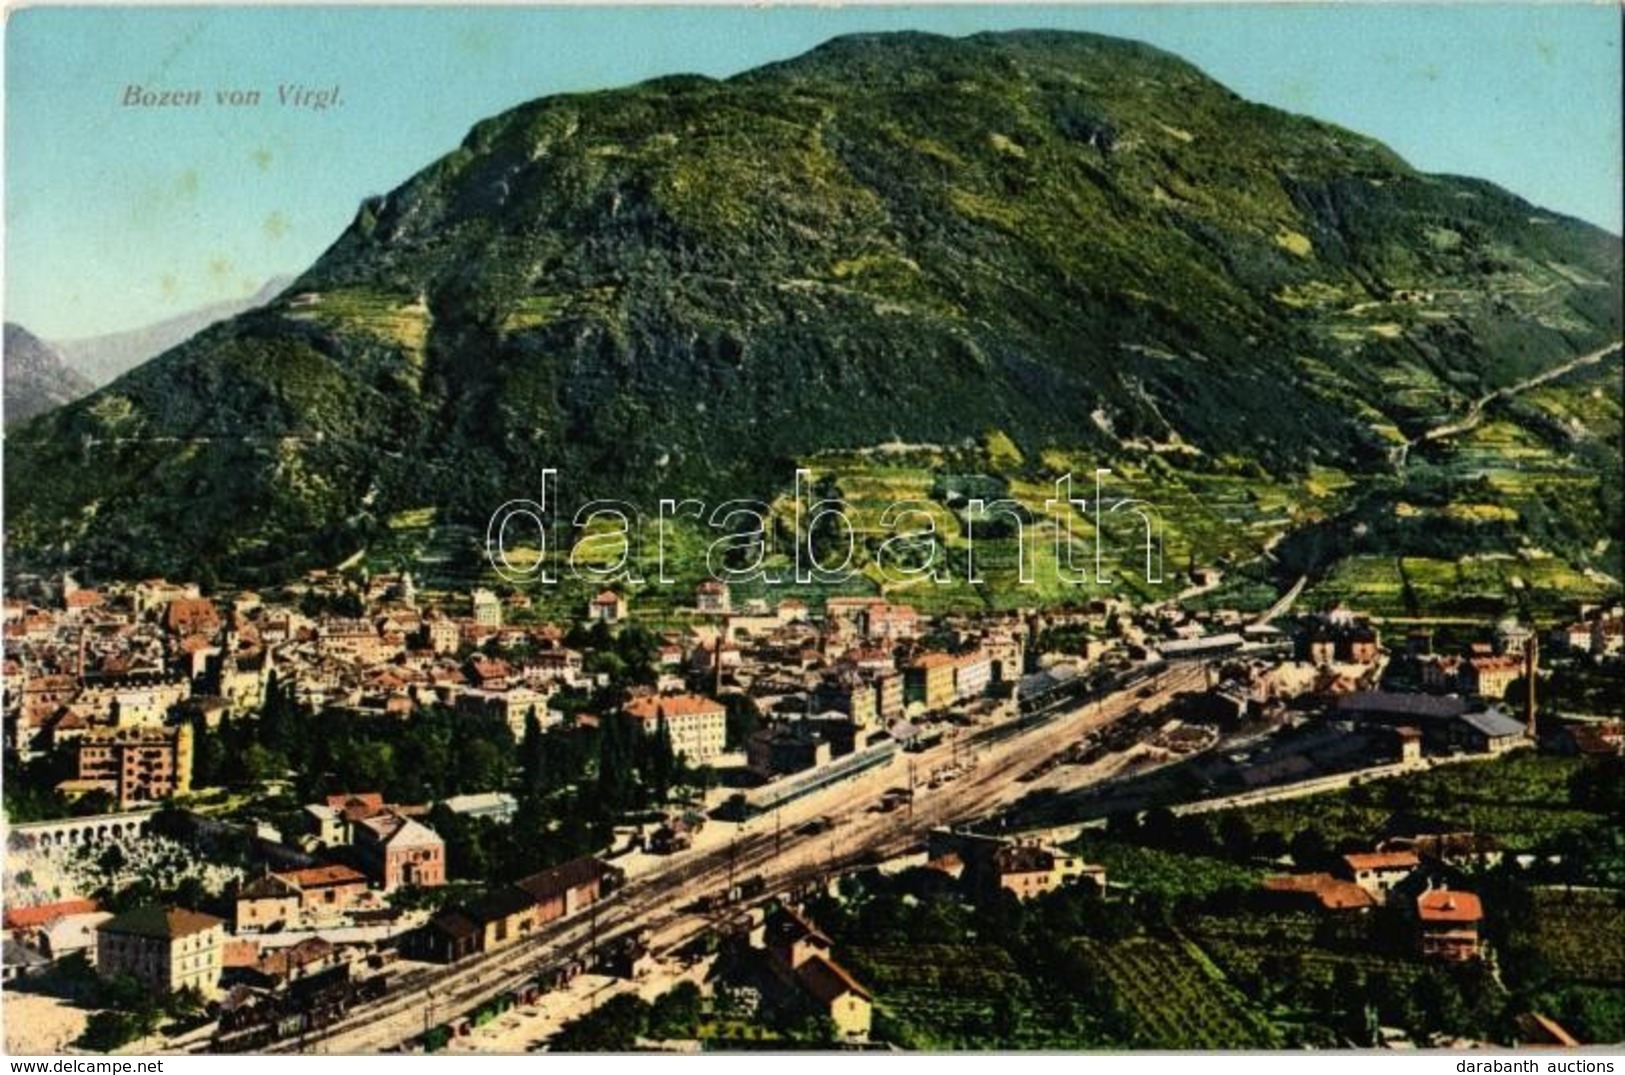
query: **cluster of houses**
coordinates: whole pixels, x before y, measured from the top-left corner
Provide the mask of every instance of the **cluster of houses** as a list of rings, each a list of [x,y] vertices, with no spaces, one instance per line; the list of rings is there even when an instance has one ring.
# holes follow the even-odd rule
[[[1549,642],[1555,649],[1588,655],[1596,660],[1618,657],[1625,653],[1625,606],[1615,605],[1607,607],[1582,606],[1576,619],[1553,628],[1549,635]]]
[[[80,957],[104,976],[129,976],[159,995],[192,988],[211,999],[223,975],[227,922],[215,916],[187,909],[144,906],[116,915],[102,909],[94,900],[81,899],[25,908],[8,908],[4,917],[8,980],[65,959]]]
[[[317,940],[320,931],[349,930],[379,941],[410,926],[390,904],[390,895],[406,888],[431,889],[446,884],[446,849],[441,837],[419,819],[426,808],[389,805],[376,793],[334,796],[304,808],[308,831],[287,843],[268,829],[257,837],[266,866],[259,875],[240,879],[227,891],[228,919],[184,907],[150,905],[113,916],[84,898],[6,909],[7,970],[21,972],[79,954],[103,976],[130,975],[160,992],[195,987],[208,997],[243,970],[284,978],[309,970],[309,946],[289,952],[297,944]],[[233,827],[185,813],[201,840]],[[464,809],[489,808],[484,796],[468,796]],[[130,820],[121,839],[139,839],[136,820]],[[353,957],[356,951],[341,945],[328,961]],[[93,820],[87,841],[100,833]]]
[[[215,722],[224,714],[250,712],[262,705],[274,665],[271,638],[279,631],[251,593],[228,608],[200,596],[196,586],[153,580],[101,590],[79,587],[66,578],[58,606],[44,608],[13,598],[5,601],[5,746],[24,759],[59,748],[75,751],[78,772],[58,786],[70,799],[101,790],[125,809],[188,792],[191,770],[190,721],[199,714]]]
[[[306,852],[325,857],[350,860],[369,882],[386,894],[404,887],[435,888],[447,882],[445,843],[429,826],[418,820],[427,808],[386,804],[379,793],[368,793],[330,795],[325,802],[305,805],[303,813],[310,831],[299,843]]]
[[[532,716],[545,728],[565,719],[550,703],[560,690],[589,687],[581,653],[564,644],[564,630],[549,624],[506,625],[529,604],[525,596],[474,589],[459,608],[421,607],[410,574],[367,576],[359,593],[338,575],[315,571],[271,600],[247,591],[222,599],[202,596],[197,586],[158,579],[89,590],[64,579],[60,600],[45,606],[6,600],[5,746],[25,759],[66,746],[76,751],[79,771],[58,789],[71,797],[105,790],[122,809],[184,795],[191,791],[192,726],[259,711],[273,678],[303,704],[408,718],[418,707],[439,703],[471,717],[495,717],[519,739]],[[712,581],[698,587],[692,628],[663,635],[653,693],[633,701],[627,712],[650,729],[664,721],[678,750],[696,765],[711,761],[725,750],[725,710],[715,697],[723,687],[745,695],[763,715],[827,716],[863,729],[982,700],[992,686],[1020,673],[1024,627],[1018,619],[960,630],[953,653],[929,651],[917,644],[926,622],[909,606],[869,598],[831,598],[822,623],[813,623],[800,599],[736,608],[725,584]],[[607,590],[587,603],[586,621],[619,625],[629,617],[629,597]],[[344,613],[301,611],[349,604]]]
[[[1203,659],[1213,670],[1192,711],[1219,724],[1269,713],[1306,694],[1326,701],[1331,717],[1391,734],[1404,760],[1429,751],[1497,753],[1532,741],[1532,694],[1517,717],[1501,708],[1514,679],[1534,680],[1540,637],[1513,621],[1461,654],[1435,654],[1426,637],[1407,638],[1406,652],[1428,694],[1380,690],[1389,654],[1370,620],[1341,608],[1300,618],[1292,637],[1225,611],[1196,614],[1171,606],[1137,610],[1107,599],[1070,609],[933,618],[884,597],[829,597],[820,619],[798,598],[738,603],[722,581],[698,586],[685,626],[660,635],[653,686],[632,695],[622,710],[648,732],[662,730],[690,765],[714,764],[735,748],[760,782],[817,770],[884,740],[906,741],[937,717],[965,724],[1013,717],[1023,682],[1061,683],[1072,663]],[[194,727],[258,712],[274,679],[304,703],[405,719],[429,703],[507,724],[517,744],[532,717],[544,728],[563,722],[556,695],[595,684],[559,626],[526,622],[527,598],[483,589],[425,608],[410,574],[366,576],[359,590],[339,575],[316,572],[270,599],[242,591],[223,601],[161,578],[91,590],[65,580],[50,607],[7,599],[3,615],[5,748],[25,759],[71,749],[77,769],[58,789],[70,797],[102,792],[127,811],[191,792]],[[81,901],[7,909],[7,969],[80,951],[105,974],[130,974],[160,991],[195,986],[207,994],[225,980],[286,981],[350,958],[316,932],[378,921],[393,893],[447,883],[445,842],[425,823],[426,808],[391,804],[371,793],[337,796],[304,807],[306,828],[272,869],[244,880],[232,895],[231,922],[185,908],[146,907],[114,916]],[[1334,871],[1269,878],[1264,888],[1281,901],[1342,913],[1400,904],[1416,917],[1419,952],[1445,961],[1477,958],[1482,904],[1472,893],[1435,886],[1429,848],[1420,844],[1347,856]],[[591,857],[560,865],[440,910],[405,941],[417,957],[447,963],[503,948],[600,901],[617,882],[616,870]],[[1105,869],[1041,843],[938,829],[927,839],[926,867],[974,899],[1031,898],[1086,879],[1104,889]],[[830,955],[828,937],[788,909],[772,919],[763,941],[768,971],[852,1036],[868,1032],[870,997]],[[1544,637],[1548,645],[1604,656],[1619,654],[1621,610],[1584,610],[1579,620]],[[586,602],[584,621],[616,627],[631,617],[631,597],[608,589]],[[513,798],[497,790],[447,802],[456,812],[501,819],[513,815]],[[1618,723],[1574,732],[1574,750],[1620,751]],[[730,711],[748,707],[759,726],[743,743],[729,744]],[[680,850],[695,822],[684,819],[656,834],[664,849]],[[1034,641],[1053,631],[1077,652],[1036,655]],[[294,944],[269,944],[278,934],[300,936]]]
[[[1332,871],[1270,876],[1261,883],[1264,891],[1282,907],[1344,914],[1365,912],[1380,907],[1400,908],[1414,921],[1417,952],[1425,959],[1464,963],[1483,956],[1479,932],[1484,914],[1481,898],[1472,892],[1448,887],[1448,866],[1467,860],[1489,863],[1499,859],[1501,851],[1494,842],[1464,833],[1388,841],[1373,851],[1342,855]]]
[[[978,902],[996,899],[1006,892],[1023,901],[1081,882],[1091,883],[1103,894],[1107,887],[1105,867],[1087,863],[1079,856],[1068,853],[1033,838],[1006,838],[950,828],[937,828],[927,834],[925,868],[958,882],[964,895]]]
[[[771,994],[783,998],[782,1007],[827,1016],[840,1036],[848,1038],[867,1038],[872,1028],[873,996],[834,958],[832,940],[796,909],[783,905],[766,918],[760,933],[764,968],[779,987]]]
[[[1457,653],[1435,653],[1431,635],[1424,631],[1414,632],[1407,640],[1407,654],[1416,666],[1422,686],[1430,692],[1451,692],[1495,702],[1504,701],[1513,683],[1531,672],[1538,662],[1538,637],[1533,629],[1508,618],[1497,625],[1493,640],[1476,640]]]
[[[593,906],[621,881],[619,871],[596,858],[583,857],[491,889],[472,900],[442,909],[408,938],[406,948],[419,959],[449,964],[480,953],[496,951],[523,941],[548,924]]]

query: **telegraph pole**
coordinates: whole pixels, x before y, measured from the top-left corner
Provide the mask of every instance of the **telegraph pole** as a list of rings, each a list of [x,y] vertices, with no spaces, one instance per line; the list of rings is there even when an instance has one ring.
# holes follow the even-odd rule
[[[598,901],[596,897],[590,905],[590,958],[596,967],[598,956]]]
[[[911,757],[908,764],[908,783],[909,793],[907,802],[908,818],[911,823],[913,819],[915,779],[915,759]]]
[[[728,885],[726,895],[726,902],[730,903],[734,900],[735,882],[735,872],[737,853],[737,829],[731,838],[729,846],[728,871]]]

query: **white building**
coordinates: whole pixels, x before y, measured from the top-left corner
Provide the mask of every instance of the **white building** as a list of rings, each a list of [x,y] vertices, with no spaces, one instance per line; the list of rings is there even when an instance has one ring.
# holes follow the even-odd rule
[[[696,695],[651,696],[638,697],[627,705],[625,711],[641,723],[646,732],[653,732],[664,718],[674,753],[684,756],[690,764],[702,764],[722,754],[726,743],[726,708],[719,701]]]

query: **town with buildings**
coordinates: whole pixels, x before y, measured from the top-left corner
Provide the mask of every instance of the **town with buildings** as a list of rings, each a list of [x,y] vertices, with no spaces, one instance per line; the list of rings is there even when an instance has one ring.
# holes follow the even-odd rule
[[[1624,728],[1605,703],[1620,676],[1625,609],[1580,606],[1563,622],[1389,626],[1345,607],[1295,611],[1291,595],[1264,615],[1099,601],[1073,608],[932,617],[884,596],[737,601],[722,581],[701,582],[683,608],[640,611],[637,592],[603,589],[569,622],[544,622],[518,590],[420,591],[410,574],[315,573],[274,592],[212,592],[164,578],[86,587],[65,576],[5,599],[5,983],[18,1047],[195,1051],[521,1051],[551,1048],[1221,1047],[1572,1044],[1617,1026],[1620,958],[1570,980],[1555,935],[1594,922],[1617,939],[1618,815]],[[1527,795],[1531,825],[1459,791],[1477,782]],[[1149,998],[1144,978],[1176,961],[1167,991]],[[1173,1029],[1182,1003],[1201,1016]]]
[[[177,1056],[832,1053],[1131,1054],[1275,1052],[1497,1050],[1625,1049],[1625,258],[1621,237],[1620,10],[1606,3],[780,3],[79,4],[34,0],[5,32],[5,321],[0,343],[0,1043],[18,1071],[150,1075]],[[1609,1075],[1601,1061],[1539,1054],[1548,1075]],[[1451,1055],[1457,1075],[1515,1070]]]

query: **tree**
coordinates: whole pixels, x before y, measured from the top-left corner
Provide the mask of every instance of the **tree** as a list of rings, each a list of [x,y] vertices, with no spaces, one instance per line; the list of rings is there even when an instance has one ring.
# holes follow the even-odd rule
[[[1170,808],[1162,805],[1149,810],[1145,815],[1141,825],[1141,836],[1145,843],[1159,847],[1173,847],[1176,841],[1177,819]]]
[[[1340,962],[1335,965],[1329,991],[1327,1009],[1342,1036],[1357,1047],[1368,1047],[1375,1044],[1370,1033],[1373,1012],[1367,1002],[1365,977],[1359,966],[1352,962]]]
[[[258,735],[259,742],[273,750],[286,751],[294,745],[297,732],[293,718],[294,707],[291,694],[285,693],[277,671],[273,668],[270,672],[266,683],[265,700],[261,708]]]
[[[695,982],[684,980],[654,1000],[648,1019],[648,1034],[655,1038],[685,1038],[693,1035],[701,1017],[701,990]]]
[[[286,757],[258,743],[253,743],[242,753],[242,763],[244,775],[249,782],[257,784],[280,778],[290,769]]]
[[[1251,857],[1255,852],[1257,843],[1253,827],[1244,814],[1232,811],[1223,815],[1219,824],[1219,839],[1226,853],[1233,858],[1245,860]]]
[[[593,1012],[566,1024],[552,1039],[552,1049],[563,1052],[629,1051],[647,1030],[650,1013],[649,1004],[635,994],[617,994]]]
[[[1578,769],[1570,779],[1568,787],[1570,803],[1579,808],[1605,814],[1617,821],[1625,820],[1625,758],[1615,757],[1592,759]]]
[[[216,786],[224,780],[227,760],[227,749],[224,739],[226,722],[223,716],[220,729],[210,730],[202,716],[194,716],[192,722],[194,746],[192,784],[194,788],[203,788]]]
[[[1290,852],[1294,862],[1300,869],[1316,868],[1324,864],[1330,857],[1330,848],[1324,835],[1319,829],[1311,825],[1294,834],[1289,843]]]
[[[543,734],[536,708],[533,704],[526,714],[520,748],[521,788],[521,798],[540,799],[547,789],[546,748],[543,739]]]
[[[1175,830],[1175,846],[1180,850],[1193,854],[1210,855],[1219,850],[1219,843],[1210,818],[1205,815],[1191,814],[1177,819]]]
[[[1121,810],[1110,813],[1106,820],[1106,832],[1108,837],[1125,842],[1135,842],[1141,837],[1141,825],[1138,812],[1133,810]]]
[[[110,1053],[142,1036],[137,1021],[127,1013],[112,1010],[95,1012],[87,1019],[85,1028],[74,1043],[77,1047],[96,1053]]]
[[[1273,860],[1289,854],[1288,842],[1280,832],[1271,829],[1256,834],[1254,844],[1254,853],[1259,857]]]
[[[606,807],[615,810],[624,809],[632,799],[634,761],[629,740],[635,729],[631,718],[617,712],[600,725],[597,779],[599,797]]]
[[[677,773],[678,762],[672,746],[670,731],[665,717],[662,713],[658,720],[656,728],[644,741],[644,753],[646,760],[644,774],[652,791],[655,803],[666,803]]]
[[[755,703],[746,695],[738,693],[731,693],[723,696],[722,701],[726,710],[726,745],[728,750],[742,749],[749,737],[757,731],[759,726],[759,719]]]
[[[1420,1043],[1426,1043],[1433,1034],[1459,1035],[1472,1033],[1468,1009],[1457,983],[1444,972],[1436,968],[1430,969],[1414,979],[1410,990],[1415,1022],[1411,1028],[1414,1038]]]

